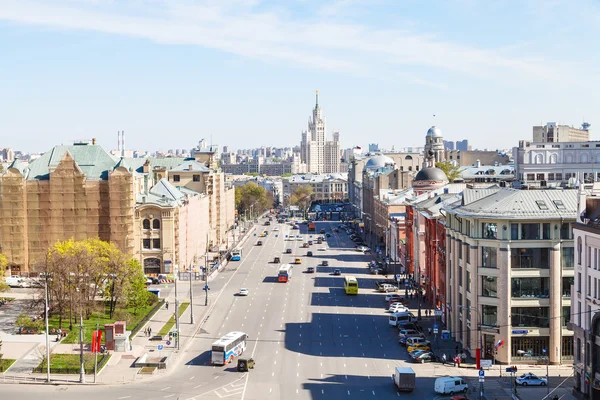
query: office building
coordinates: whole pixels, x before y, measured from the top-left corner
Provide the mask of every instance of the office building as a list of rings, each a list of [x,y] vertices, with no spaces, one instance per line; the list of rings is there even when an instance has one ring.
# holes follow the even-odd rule
[[[589,129],[591,125],[588,123],[583,122],[581,129],[566,125],[559,125],[555,122],[549,122],[543,126],[533,126],[533,142],[542,143],[578,142],[589,142]]]

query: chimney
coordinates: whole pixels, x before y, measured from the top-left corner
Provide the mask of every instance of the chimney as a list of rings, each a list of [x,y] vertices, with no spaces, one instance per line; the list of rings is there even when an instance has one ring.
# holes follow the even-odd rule
[[[148,175],[144,175],[144,189],[143,193],[146,195],[148,195]],[[145,199],[145,196],[144,197]]]
[[[478,158],[476,161],[476,167],[480,168],[481,166],[481,162]]]
[[[92,145],[96,145],[96,138],[92,138]]]
[[[143,173],[149,173],[149,170],[150,162],[148,158],[144,163],[143,166]]]

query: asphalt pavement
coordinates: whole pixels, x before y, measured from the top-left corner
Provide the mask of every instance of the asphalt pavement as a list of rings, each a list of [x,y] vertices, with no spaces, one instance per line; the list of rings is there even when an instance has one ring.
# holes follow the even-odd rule
[[[106,385],[90,387],[70,386],[41,386],[3,385],[0,390],[7,398],[32,399],[42,394],[54,394],[63,399],[145,399],[242,399],[386,399],[401,397],[411,399],[436,399],[432,384],[438,376],[456,375],[463,376],[471,382],[477,382],[477,371],[469,368],[455,368],[437,363],[415,365],[409,362],[405,348],[397,344],[397,329],[389,326],[383,294],[376,291],[374,282],[382,277],[370,275],[366,265],[373,257],[356,251],[345,233],[333,233],[324,245],[313,244],[308,250],[301,247],[304,242],[316,238],[319,233],[308,233],[304,225],[293,231],[289,225],[273,223],[269,226],[256,226],[257,235],[246,242],[243,248],[242,262],[230,262],[213,285],[211,297],[215,305],[205,317],[202,327],[180,353],[178,361],[166,374],[149,381],[124,385]],[[256,368],[247,373],[236,372],[234,363],[223,366],[211,366],[209,360],[211,344],[230,331],[242,331],[250,335],[244,356],[252,356],[256,362]],[[417,373],[417,389],[412,393],[398,394],[390,378],[395,366],[412,366]],[[294,265],[292,279],[286,283],[277,283],[277,271],[280,266],[271,261],[280,256],[282,263],[290,263],[301,257],[302,265]],[[360,288],[357,296],[346,295],[343,288],[344,274],[357,276]],[[502,388],[509,381],[502,378],[489,376],[485,382]],[[322,228],[332,234],[331,228],[340,222],[317,222],[317,232]],[[262,239],[263,246],[255,245],[261,230],[269,230],[269,235]],[[242,286],[250,291],[248,296],[236,296]],[[286,235],[302,235],[302,240],[287,240]],[[316,273],[304,273],[307,266],[316,266]],[[342,276],[332,275],[335,268],[341,269]],[[329,267],[319,266],[323,260],[329,261]],[[314,257],[306,257],[307,250],[313,251]],[[284,254],[287,248],[292,248],[292,254]],[[468,394],[473,400],[479,396]]]

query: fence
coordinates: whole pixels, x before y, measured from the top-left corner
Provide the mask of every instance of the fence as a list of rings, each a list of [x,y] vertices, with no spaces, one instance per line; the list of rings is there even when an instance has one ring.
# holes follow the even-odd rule
[[[50,373],[53,374],[65,374],[76,375],[80,373],[80,366],[75,367],[61,368],[52,368],[51,366]],[[99,355],[98,360],[98,365],[97,370],[100,371],[108,361],[111,356],[110,352],[105,354]],[[33,369],[32,373],[46,373],[47,371],[46,361],[45,358],[39,366]],[[85,366],[85,374],[94,374],[94,366]]]

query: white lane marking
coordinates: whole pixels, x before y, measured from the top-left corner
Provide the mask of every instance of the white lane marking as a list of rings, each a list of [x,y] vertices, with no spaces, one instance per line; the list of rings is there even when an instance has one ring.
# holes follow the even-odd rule
[[[372,392],[375,397],[375,391],[373,390]]]
[[[168,398],[173,396],[176,394],[169,394],[171,395],[164,396],[164,398]]]
[[[202,386],[202,384],[200,384],[196,386],[193,388],[196,389]]]
[[[296,393],[299,393],[299,389],[296,389]]]
[[[170,389],[170,387],[165,387],[167,388],[159,389],[162,391]]]
[[[350,395],[350,390],[347,391],[348,395]]]
[[[272,376],[276,375],[275,374],[275,372],[272,372]]]
[[[132,396],[122,396],[124,397],[119,397],[118,400],[121,400],[130,398]]]
[[[195,378],[195,376],[193,376],[188,379],[191,380]]]
[[[276,360],[274,360],[274,364],[276,364]]]

